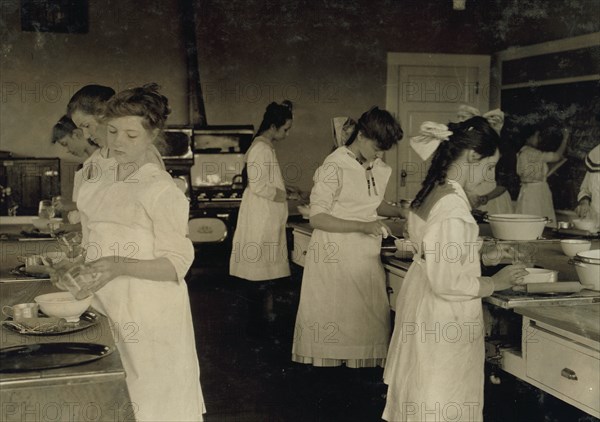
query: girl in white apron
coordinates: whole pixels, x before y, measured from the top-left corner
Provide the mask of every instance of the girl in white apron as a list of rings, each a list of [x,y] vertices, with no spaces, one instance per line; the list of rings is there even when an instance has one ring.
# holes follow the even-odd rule
[[[383,419],[396,422],[403,421],[447,420],[458,421],[482,421],[484,374],[484,331],[481,297],[489,296],[495,291],[509,288],[527,274],[523,266],[508,266],[492,277],[481,277],[479,256],[477,248],[478,227],[472,215],[465,189],[473,190],[485,179],[482,170],[493,165],[498,159],[498,136],[482,117],[474,117],[464,122],[450,125],[424,124],[421,136],[411,139],[411,145],[424,160],[434,153],[431,166],[422,188],[411,205],[411,212],[408,217],[409,240],[419,247],[398,294],[396,320],[384,374],[384,382],[389,385]]]
[[[517,172],[521,182],[521,187],[517,201],[516,214],[527,214],[548,217],[551,221],[548,225],[556,228],[556,219],[551,191],[546,180],[549,170],[548,163],[555,163],[561,160],[567,145],[568,134],[566,130],[561,130],[559,125],[551,120],[541,124],[535,132],[527,139],[526,144],[517,155]]]
[[[162,128],[169,112],[167,99],[158,93],[155,84],[124,91],[113,97],[107,105],[108,148],[115,166],[108,166],[101,162],[94,178],[82,178],[77,193],[77,204],[82,216],[83,246],[87,248],[85,272],[99,275],[91,289],[95,294],[92,305],[111,319],[118,340],[116,344],[122,359],[136,421],[200,421],[205,410],[199,379],[199,371],[188,292],[184,278],[193,260],[193,247],[187,235],[189,203],[168,174],[157,163],[152,142]]]
[[[587,170],[578,195],[578,206],[575,211],[580,218],[595,220],[597,224],[596,227],[600,229],[600,145],[596,145],[586,156],[585,163]]]
[[[236,228],[233,239],[232,252],[230,259],[230,275],[256,283],[247,289],[250,302],[250,313],[247,329],[254,333],[261,333],[266,322],[273,318],[273,302],[270,281],[290,276],[285,226],[287,221],[288,213],[286,189],[274,148],[274,143],[285,140],[292,126],[292,104],[285,100],[282,104],[272,103],[266,109],[262,122],[246,155],[247,186],[243,194]]]
[[[343,364],[352,368],[384,366],[390,335],[390,313],[383,268],[380,257],[381,238],[389,233],[389,229],[376,215],[399,217],[401,209],[382,201],[392,169],[380,159],[382,152],[392,147],[403,135],[399,125],[387,111],[373,108],[362,115],[346,145],[340,147],[330,154],[314,175],[314,185],[310,198],[310,222],[314,229],[309,244],[305,262],[299,307],[297,314],[292,353],[292,361],[319,366],[339,366]]]

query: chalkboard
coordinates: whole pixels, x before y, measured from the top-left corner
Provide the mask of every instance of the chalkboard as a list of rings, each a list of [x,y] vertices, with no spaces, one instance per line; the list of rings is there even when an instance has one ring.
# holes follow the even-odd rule
[[[584,159],[587,153],[600,143],[600,81],[584,82],[502,90],[502,108],[506,115],[503,136],[518,151],[537,123],[547,118],[557,118],[572,130],[565,156],[568,161],[548,178],[548,182],[553,193],[554,205],[556,209],[573,209],[577,204],[576,198],[585,173]],[[518,187],[510,186],[511,194],[518,191]]]

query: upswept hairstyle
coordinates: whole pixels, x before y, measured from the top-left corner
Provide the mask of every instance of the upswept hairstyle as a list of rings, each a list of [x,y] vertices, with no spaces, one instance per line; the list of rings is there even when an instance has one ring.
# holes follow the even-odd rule
[[[287,120],[293,119],[292,112],[292,102],[288,100],[285,100],[280,104],[273,102],[268,105],[263,116],[263,119],[256,133],[255,137],[260,135],[267,130],[273,125],[278,129],[285,124]]]
[[[51,141],[53,144],[59,141],[65,137],[72,134],[72,132],[78,127],[74,123],[68,116],[64,115],[59,120],[54,126],[52,130],[52,134]]]
[[[422,188],[417,194],[410,207],[417,210],[436,185],[441,185],[445,183],[448,171],[457,158],[466,150],[473,150],[479,154],[484,158],[494,155],[499,146],[500,138],[496,131],[492,128],[485,118],[479,116],[475,116],[463,122],[448,124],[448,129],[453,132],[447,141],[443,141],[434,153],[428,173],[422,184]]]
[[[100,85],[86,85],[77,91],[71,98],[67,106],[67,116],[72,117],[73,113],[78,110],[86,114],[97,116],[103,116],[106,103],[115,93],[115,92],[112,88]]]
[[[142,117],[142,124],[145,129],[150,130],[157,129],[162,130],[170,110],[167,97],[159,93],[160,87],[155,83],[150,83],[143,86],[129,89],[119,92],[109,100],[106,106],[105,115],[106,119],[116,118],[130,116],[135,116]]]
[[[545,120],[539,124],[537,128],[539,132],[539,142],[536,149],[546,152],[556,152],[562,143],[563,136],[561,124],[557,119],[550,118]]]
[[[351,145],[355,140],[360,131],[367,138],[375,141],[379,149],[384,151],[388,150],[403,137],[403,131],[400,125],[392,115],[387,110],[382,110],[375,106],[362,114],[354,128],[353,132],[346,142],[346,146]]]

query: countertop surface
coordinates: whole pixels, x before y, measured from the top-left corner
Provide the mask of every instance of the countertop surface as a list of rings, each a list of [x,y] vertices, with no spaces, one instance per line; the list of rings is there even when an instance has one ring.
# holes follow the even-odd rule
[[[17,382],[20,386],[24,383],[40,381],[48,382],[52,380],[79,378],[101,378],[112,377],[125,378],[125,372],[111,332],[110,321],[106,317],[95,311],[99,318],[98,324],[81,331],[57,335],[44,336],[38,335],[25,335],[14,332],[5,327],[0,327],[0,348],[40,343],[77,342],[102,344],[111,348],[111,354],[96,361],[80,365],[62,368],[40,371],[13,373],[3,373],[0,382],[3,389],[8,385]],[[12,240],[1,240],[0,245],[0,307],[22,303],[33,302],[34,297],[41,294],[58,291],[49,281],[32,279],[26,280],[20,280],[10,272],[19,264],[19,256],[45,253],[46,254],[59,253],[60,249],[56,240],[40,240],[30,239],[26,241]],[[0,223],[0,233],[18,234],[22,229],[29,230],[32,226],[16,224],[1,224],[8,220],[4,217]],[[3,314],[0,319],[7,319]]]
[[[39,371],[12,373],[3,373],[0,382],[3,389],[9,384],[17,382],[21,384],[26,381],[47,381],[54,379],[59,382],[61,378],[86,377],[92,379],[102,375],[114,377],[125,378],[125,373],[111,331],[109,320],[104,316],[96,312],[99,317],[99,323],[84,330],[65,334],[44,336],[40,335],[25,335],[14,332],[4,326],[0,327],[1,332],[0,339],[0,348],[33,344],[68,342],[96,343],[108,346],[112,350],[111,354],[96,361],[85,364],[61,368]],[[32,302],[34,297],[41,294],[57,291],[49,281],[23,281],[25,282],[0,283],[0,306]],[[2,316],[3,320],[7,317]]]
[[[559,306],[561,305],[544,306],[540,302],[540,306],[515,307],[514,311],[520,314],[596,341],[600,341],[600,303],[571,305]],[[547,239],[543,241],[525,242],[519,242],[517,247],[532,254],[535,260],[535,265],[541,267],[558,271],[558,281],[579,281],[574,265],[569,264],[570,258],[563,254],[559,239],[553,239],[551,231],[545,231]],[[382,256],[383,262],[406,271],[410,265],[411,260],[401,260],[391,256]],[[292,222],[288,225],[296,230],[308,234],[312,233],[312,228],[308,222]],[[596,297],[600,296],[598,292],[584,290],[582,294]],[[600,248],[600,241],[592,240],[591,250]],[[393,227],[397,230],[397,226],[391,226],[394,235],[401,235],[402,229],[397,233]]]

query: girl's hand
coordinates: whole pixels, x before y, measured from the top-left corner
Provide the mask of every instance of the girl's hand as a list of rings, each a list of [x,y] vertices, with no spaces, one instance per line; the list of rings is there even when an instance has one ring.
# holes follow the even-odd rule
[[[363,223],[362,232],[368,235],[377,236],[383,236],[385,239],[391,233],[392,233],[389,227],[385,224],[379,220]]]
[[[287,194],[288,193],[284,190],[277,188],[276,189],[276,194],[273,200],[275,202],[286,202]]]
[[[576,207],[575,211],[578,216],[578,217],[583,218],[587,217],[590,213],[591,208],[590,203],[590,201],[586,198],[581,200],[578,206]]]
[[[91,274],[96,275],[95,279],[89,286],[89,290],[95,292],[115,278],[126,274],[126,269],[125,267],[126,263],[123,258],[116,256],[118,257],[104,257],[92,262],[86,264],[84,268],[81,270],[81,274]]]
[[[521,264],[514,265],[510,265],[502,269],[491,277],[494,283],[494,291],[499,291],[506,290],[513,287],[515,285],[522,284],[524,276],[529,274],[525,269],[525,265]]]

